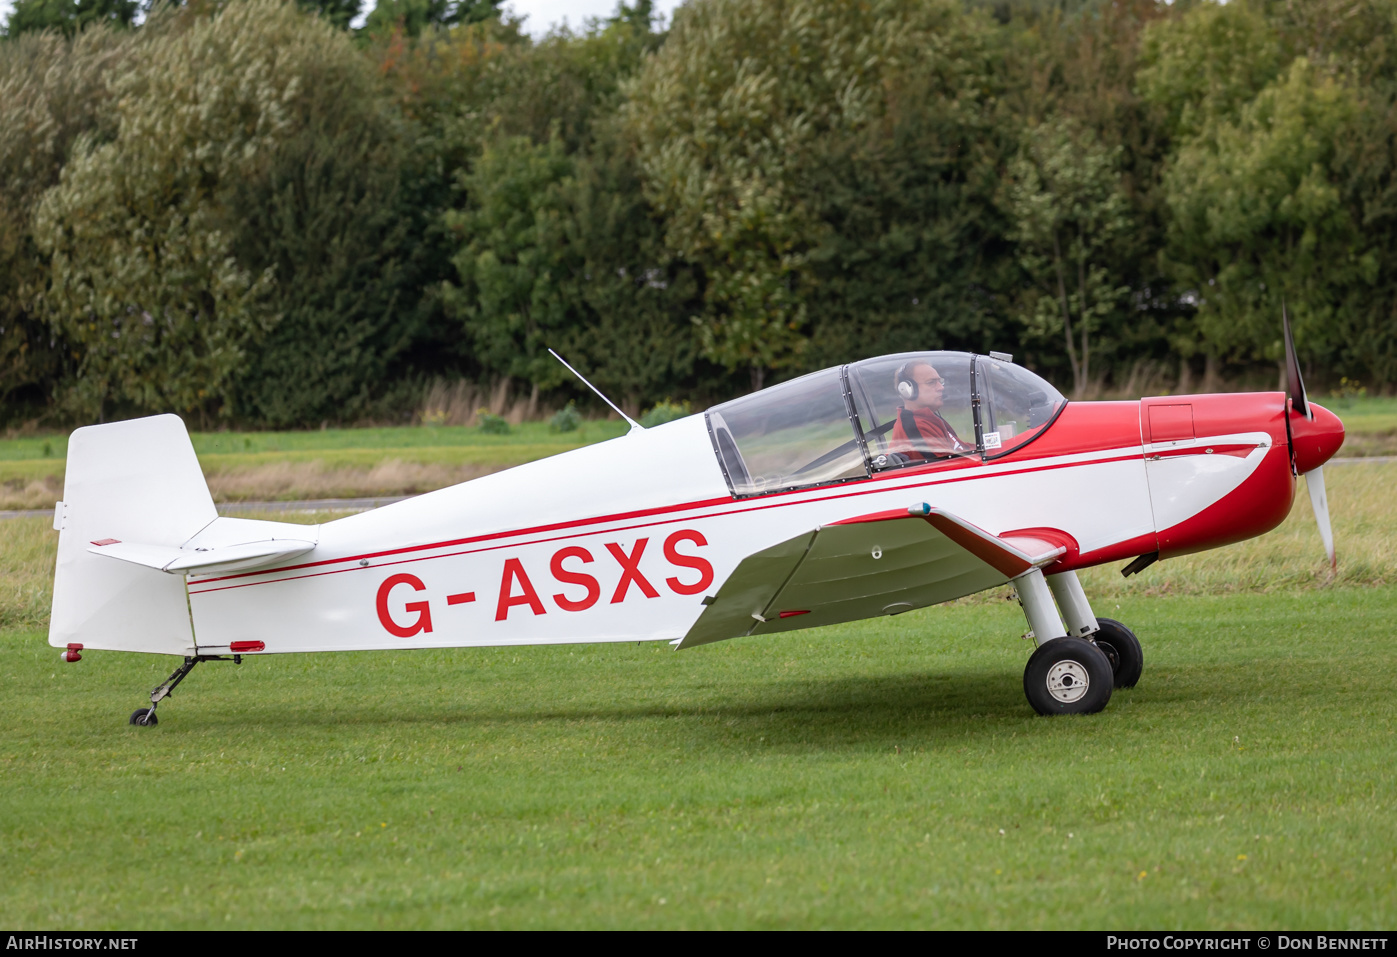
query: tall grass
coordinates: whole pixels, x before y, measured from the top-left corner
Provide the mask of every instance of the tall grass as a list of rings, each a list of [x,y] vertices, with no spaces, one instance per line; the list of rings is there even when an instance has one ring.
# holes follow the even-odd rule
[[[51,519],[26,519],[0,521],[0,627],[19,626],[46,626],[52,601],[52,586],[58,533],[52,529]]]
[[[511,424],[516,425],[526,421],[536,421],[553,413],[551,407],[545,410],[539,406],[539,389],[533,388],[527,397],[514,395],[510,377],[502,377],[488,387],[462,378],[452,381],[438,378],[431,381],[426,388],[414,421],[419,425],[438,426],[444,425],[473,426],[477,424],[481,411],[504,418]]]

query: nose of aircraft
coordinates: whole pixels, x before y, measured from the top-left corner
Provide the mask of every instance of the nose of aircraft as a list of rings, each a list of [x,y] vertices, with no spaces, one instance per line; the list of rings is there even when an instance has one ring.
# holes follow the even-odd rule
[[[1293,448],[1297,472],[1304,474],[1321,466],[1335,454],[1343,443],[1345,432],[1342,422],[1336,415],[1311,401],[1309,407],[1313,414],[1313,420],[1293,411],[1289,414]]]

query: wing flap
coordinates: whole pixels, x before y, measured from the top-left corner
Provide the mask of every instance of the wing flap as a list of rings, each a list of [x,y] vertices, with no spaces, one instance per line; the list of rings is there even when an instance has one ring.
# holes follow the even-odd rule
[[[739,565],[677,647],[684,648],[743,635],[778,632],[894,614],[946,601],[1002,584],[1065,553],[1065,546],[1026,533],[1000,538],[948,512],[922,505],[911,508],[859,516],[813,530],[748,557]]]
[[[676,647],[685,648],[747,634],[770,603],[775,591],[781,587],[800,564],[817,532],[813,530],[746,557],[725,581],[712,601],[705,599],[707,608]]]

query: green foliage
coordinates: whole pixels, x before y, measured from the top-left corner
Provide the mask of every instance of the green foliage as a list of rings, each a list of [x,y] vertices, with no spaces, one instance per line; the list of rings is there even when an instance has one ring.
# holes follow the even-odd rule
[[[1271,377],[1281,301],[1290,305],[1307,374],[1317,384],[1346,376],[1380,392],[1397,378],[1397,52],[1388,0],[1161,2],[1154,0],[871,0],[706,0],[681,7],[669,32],[657,31],[648,1],[535,42],[491,0],[384,0],[355,37],[346,30],[360,0],[235,0],[159,7],[131,30],[130,0],[20,0],[0,49],[0,418],[76,420],[170,410],[280,428],[373,418],[400,420],[423,379],[499,381],[549,405],[590,399],[545,350],[552,346],[630,410],[676,395],[698,402],[865,355],[931,347],[1010,350],[1083,396],[1104,388],[1172,388],[1158,370],[1176,368],[1184,388],[1197,355],[1211,372]]]
[[[1335,161],[1338,144],[1353,135],[1360,105],[1352,90],[1301,57],[1241,109],[1235,121],[1218,119],[1181,147],[1164,183],[1171,211],[1170,252],[1179,273],[1199,291],[1198,332],[1212,350],[1241,359],[1281,359],[1278,319],[1283,303],[1289,303],[1299,347],[1313,356],[1332,351],[1340,311],[1352,291],[1377,280],[1378,261],[1356,215],[1344,200]]]
[[[572,163],[557,139],[536,146],[525,137],[508,137],[485,151],[461,183],[472,204],[465,211],[447,213],[447,227],[464,239],[465,247],[452,259],[463,285],[448,289],[447,305],[464,319],[478,359],[485,368],[548,385],[557,385],[568,373],[545,352],[554,334],[570,320],[569,303],[561,288],[576,267],[580,251],[569,247],[563,234],[561,188],[571,173]]]
[[[64,170],[62,183],[44,197],[35,222],[38,244],[52,260],[51,284],[42,301],[55,328],[82,348],[78,371],[62,398],[77,415],[100,416],[106,408],[230,413],[237,380],[249,372],[248,359],[286,313],[318,294],[323,298],[333,290],[296,287],[299,278],[266,230],[281,232],[331,227],[323,240],[334,247],[336,223],[361,211],[351,206],[330,222],[297,215],[343,202],[330,173],[329,202],[316,195],[286,196],[296,185],[295,163],[304,161],[309,182],[334,168],[324,151],[347,145],[313,132],[336,97],[349,93],[359,108],[337,116],[351,125],[365,120],[364,65],[347,37],[275,0],[247,0],[207,18],[168,24],[112,83],[119,121],[111,142],[86,141]],[[268,210],[238,208],[248,197],[281,198]],[[291,354],[278,358],[281,373],[303,373]],[[330,381],[315,384],[336,399],[344,385]],[[341,270],[356,266],[352,248]],[[278,296],[278,270],[289,289]],[[237,255],[250,244],[259,255]],[[243,241],[250,227],[258,233],[250,243]],[[360,155],[380,158],[371,146]],[[286,420],[264,407],[272,421]],[[372,217],[365,228],[382,230]],[[365,130],[358,144],[374,138]]]
[[[4,36],[15,37],[25,33],[54,30],[69,36],[97,24],[130,27],[141,9],[140,0],[15,0],[2,32]]]
[[[503,0],[379,0],[365,22],[365,33],[386,35],[398,30],[414,38],[435,27],[477,23],[498,16],[498,9]]]
[[[969,286],[978,280],[971,248],[993,236],[992,213],[985,189],[985,137],[994,138],[985,96],[995,87],[981,21],[949,3],[885,2],[857,5],[821,0],[787,4],[722,1],[681,8],[669,39],[633,84],[628,112],[651,199],[666,218],[666,240],[673,252],[703,267],[705,308],[695,319],[705,356],[732,369],[748,368],[757,387],[767,371],[807,365],[812,333],[862,352],[871,340],[895,341],[910,323],[943,341],[966,331],[951,304],[964,308]]]
[[[510,433],[510,427],[506,419],[498,415],[490,413],[487,409],[481,408],[477,414],[477,426],[482,433],[489,435],[506,435]]]
[[[1285,63],[1280,34],[1254,3],[1242,2],[1228,3],[1198,2],[1182,17],[1157,20],[1144,33],[1139,84],[1146,99],[1163,110],[1165,128],[1174,137],[1196,136],[1212,124],[1234,120],[1240,110],[1279,75]]]
[[[570,401],[566,406],[559,410],[550,418],[549,425],[550,431],[563,433],[576,431],[581,423],[582,419],[573,402]]]
[[[1038,339],[1061,338],[1071,363],[1076,397],[1080,397],[1089,385],[1093,335],[1109,334],[1122,323],[1131,288],[1120,283],[1118,273],[1111,269],[1113,254],[1131,226],[1118,168],[1120,149],[1108,150],[1090,133],[1069,120],[1049,121],[1028,132],[1023,150],[1010,165],[1005,202],[1014,223],[1010,236],[1016,242],[1020,264],[1035,286],[1025,297],[1029,308],[1026,318],[1030,333]]]
[[[691,406],[687,401],[677,402],[667,398],[656,404],[643,414],[638,423],[647,428],[683,418],[692,414]]]
[[[139,36],[97,25],[70,40],[55,32],[25,34],[0,44],[0,400],[9,415],[37,410],[73,361],[73,347],[49,327],[36,301],[47,285],[48,265],[34,239],[34,212],[45,191],[55,186],[80,139],[97,142],[112,138],[116,129],[108,81],[138,46]]]
[[[259,174],[233,184],[225,208],[238,211],[232,224],[234,258],[254,271],[270,271],[277,281],[267,300],[280,319],[264,338],[246,346],[246,360],[231,380],[229,413],[236,419],[281,427],[364,416],[421,323],[413,308],[415,281],[400,186],[406,145],[401,127],[363,59],[341,44],[336,57],[302,65],[304,82],[313,95],[296,129],[264,154]]]
[[[326,19],[334,25],[342,29],[348,29],[351,23],[360,12],[362,7],[362,0],[297,0],[298,5],[304,10],[318,14]]]
[[[463,325],[473,360],[486,374],[522,377],[542,388],[576,389],[571,376],[545,352],[551,345],[580,367],[600,387],[639,403],[691,374],[695,354],[686,306],[697,296],[692,270],[663,246],[663,222],[644,200],[642,178],[624,131],[607,116],[620,100],[619,80],[639,64],[654,40],[646,12],[630,12],[576,39],[557,35],[536,46],[465,47],[459,55],[460,75],[497,133],[477,132],[479,154],[467,143],[457,180],[459,208],[447,211],[442,219],[458,246],[452,257],[457,280],[445,287],[444,305]]]

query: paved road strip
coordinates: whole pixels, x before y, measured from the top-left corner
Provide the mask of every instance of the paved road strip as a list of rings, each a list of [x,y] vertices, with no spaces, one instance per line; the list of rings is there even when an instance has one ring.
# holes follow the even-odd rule
[[[332,510],[337,511],[364,511],[401,501],[414,496],[382,496],[366,498],[346,498],[294,501],[239,502],[215,504],[220,514],[235,514],[266,511],[308,512]],[[0,520],[33,517],[51,517],[55,511],[51,508],[34,510],[0,510]]]

